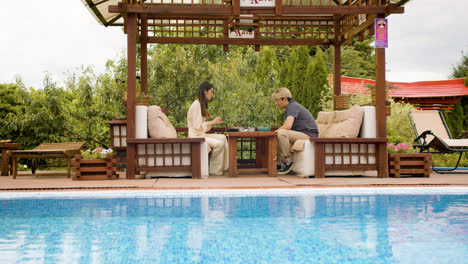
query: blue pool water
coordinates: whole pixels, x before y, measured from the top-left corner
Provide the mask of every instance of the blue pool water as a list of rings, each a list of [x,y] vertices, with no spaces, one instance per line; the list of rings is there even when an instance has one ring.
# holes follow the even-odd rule
[[[438,191],[414,195],[394,194],[390,191],[369,193],[333,194],[333,190],[322,191],[263,191],[259,193],[245,191],[207,192],[132,192],[122,195],[118,192],[85,192],[21,194],[6,193],[0,194],[0,263],[425,263],[468,263],[468,187],[447,195]]]

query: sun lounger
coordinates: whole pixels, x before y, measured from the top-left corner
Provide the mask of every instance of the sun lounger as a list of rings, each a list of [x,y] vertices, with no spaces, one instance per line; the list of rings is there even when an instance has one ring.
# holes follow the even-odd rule
[[[440,173],[446,172],[451,173],[458,168],[459,163],[464,152],[468,152],[468,139],[453,139],[451,134],[441,113],[436,110],[417,110],[409,112],[409,117],[413,127],[416,137],[414,141],[418,144],[413,147],[419,148],[421,152],[436,153],[461,153],[455,167],[448,169],[433,169],[433,171]]]
[[[18,158],[27,158],[31,159],[44,158],[63,158],[67,159],[67,176],[70,177],[71,165],[71,160],[75,154],[80,154],[80,151],[86,142],[67,142],[63,143],[45,143],[41,144],[37,147],[31,150],[13,150],[8,152],[13,162],[13,179],[15,179],[17,175],[17,166]]]

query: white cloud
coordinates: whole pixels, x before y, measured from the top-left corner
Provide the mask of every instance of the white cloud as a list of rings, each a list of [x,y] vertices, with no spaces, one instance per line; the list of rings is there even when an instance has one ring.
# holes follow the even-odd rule
[[[14,82],[15,74],[21,75],[26,85],[38,88],[42,88],[42,81],[46,71],[51,73],[54,80],[63,80],[66,72],[76,72],[81,65],[94,65],[97,73],[103,72],[107,60],[118,56],[126,50],[126,36],[119,27],[104,27],[96,21],[79,0],[49,0],[45,1],[29,0],[3,1],[2,8],[0,49],[0,83]],[[386,52],[387,66],[387,79],[391,81],[413,81],[447,79],[453,66],[461,60],[461,51],[468,52],[468,35],[466,27],[468,23],[468,0],[412,0],[406,5],[404,14],[394,14],[389,17],[389,47]]]
[[[389,18],[389,47],[386,52],[387,66],[387,79],[391,81],[416,81],[448,79],[453,66],[457,64],[461,59],[462,55],[461,51],[468,52],[468,35],[466,27],[468,23],[468,16],[465,14],[468,9],[468,1],[454,0],[446,0],[442,1],[438,0],[411,0],[405,7],[405,13],[392,15]]]
[[[75,71],[83,65],[95,65],[95,72],[103,72],[107,60],[116,57],[126,49],[126,36],[120,28],[107,28],[99,24],[92,16],[81,2],[77,0],[68,1],[58,0],[39,1],[35,0],[26,0],[22,1],[5,1],[2,5],[2,9],[8,12],[2,12],[1,21],[2,27],[2,38],[0,44],[0,83],[14,82],[15,75],[20,75],[27,86],[42,88],[42,81],[46,71],[51,73],[54,80],[59,81],[63,80],[66,71]]]

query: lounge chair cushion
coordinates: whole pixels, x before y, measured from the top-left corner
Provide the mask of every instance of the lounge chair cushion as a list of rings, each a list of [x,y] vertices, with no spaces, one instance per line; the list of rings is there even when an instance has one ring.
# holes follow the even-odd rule
[[[319,131],[319,137],[330,138],[354,138],[358,137],[364,113],[360,106],[356,105],[345,111],[319,112],[317,119],[317,124]]]
[[[148,109],[148,128],[149,134],[151,138],[177,138],[177,133],[174,127],[170,122],[168,118],[161,110],[160,106],[150,106]]]

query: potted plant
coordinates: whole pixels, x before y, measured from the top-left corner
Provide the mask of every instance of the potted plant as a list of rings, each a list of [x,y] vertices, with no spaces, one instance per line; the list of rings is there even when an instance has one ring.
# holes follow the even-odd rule
[[[71,180],[98,180],[117,179],[117,172],[116,164],[117,160],[115,153],[112,149],[107,149],[100,147],[90,150],[81,151],[81,154],[75,156],[75,168],[72,170],[76,173]]]
[[[431,162],[432,153],[417,153],[412,147],[412,143],[397,143],[399,144],[388,143],[387,146],[389,166],[389,175],[399,178],[402,175],[420,176],[429,177],[430,173],[432,173],[431,167],[432,161]]]

